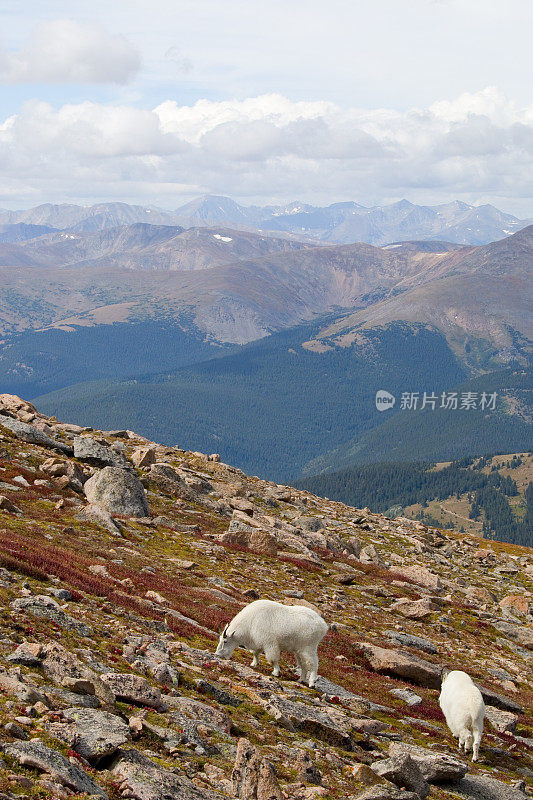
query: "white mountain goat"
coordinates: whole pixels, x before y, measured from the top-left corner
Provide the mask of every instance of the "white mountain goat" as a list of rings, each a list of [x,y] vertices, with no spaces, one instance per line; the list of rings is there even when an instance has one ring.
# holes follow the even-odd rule
[[[464,749],[465,753],[472,749],[473,753],[472,760],[477,762],[483,729],[485,707],[482,695],[480,691],[467,673],[457,670],[449,671],[443,669],[441,692],[439,698],[439,703],[445,717],[448,726],[453,735],[459,739],[459,750]]]
[[[318,669],[317,647],[329,630],[329,626],[317,612],[305,606],[295,605],[287,605],[264,599],[255,601],[244,607],[222,631],[216,651],[216,655],[229,659],[237,646],[245,648],[253,653],[252,667],[257,666],[259,653],[263,651],[269,663],[273,665],[273,676],[279,677],[279,661],[281,651],[293,652],[297,663],[300,683],[306,682],[311,688],[316,684]]]

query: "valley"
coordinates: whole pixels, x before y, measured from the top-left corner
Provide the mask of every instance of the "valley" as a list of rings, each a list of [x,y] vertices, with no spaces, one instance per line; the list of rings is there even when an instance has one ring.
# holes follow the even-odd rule
[[[204,201],[190,207],[181,220],[189,228],[136,207],[119,204],[92,208],[49,206],[3,220],[4,232],[13,225],[12,241],[0,242],[0,330],[1,388],[36,400],[45,412],[109,428],[124,424],[168,445],[182,441],[191,449],[220,451],[225,459],[255,474],[286,481],[354,465],[388,461],[438,461],[531,449],[531,267],[533,263],[533,225],[482,246],[421,239],[377,247],[367,243],[335,244],[286,231],[251,229],[251,216],[238,215],[231,203]],[[399,397],[406,392],[494,392],[500,397],[497,407],[484,414],[461,409],[408,412],[398,404],[384,415],[376,409],[374,399],[380,389]],[[52,230],[33,238],[34,225],[48,225]],[[231,214],[234,228],[223,227]],[[69,221],[71,228],[51,228]]]

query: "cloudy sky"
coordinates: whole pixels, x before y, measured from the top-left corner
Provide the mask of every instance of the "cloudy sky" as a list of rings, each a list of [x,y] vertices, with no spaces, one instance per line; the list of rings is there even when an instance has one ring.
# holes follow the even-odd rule
[[[59,0],[3,0],[0,9],[0,208],[24,208],[48,201],[89,203],[112,199],[170,208],[203,193],[226,194],[245,204],[299,200],[322,203],[351,199],[370,206],[406,197],[414,202],[437,203],[456,198],[475,203],[490,202],[521,217],[533,217],[533,66],[530,37],[533,26],[532,0],[223,0],[94,0],[90,3]]]

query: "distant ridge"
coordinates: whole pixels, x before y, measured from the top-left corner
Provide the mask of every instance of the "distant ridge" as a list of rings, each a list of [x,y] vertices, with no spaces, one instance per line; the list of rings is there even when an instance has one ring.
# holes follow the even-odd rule
[[[25,210],[14,211],[0,210],[0,229],[21,223],[61,229],[71,229],[76,232],[93,231],[140,222],[161,225],[177,225],[188,228],[217,225],[254,230],[258,229],[335,243],[348,243],[360,241],[376,245],[408,240],[441,240],[463,244],[481,245],[513,233],[526,226],[531,220],[521,220],[488,204],[475,206],[457,200],[436,206],[414,204],[404,199],[388,205],[368,207],[351,201],[333,203],[323,208],[296,201],[281,205],[243,206],[226,196],[206,195],[190,201],[173,211],[116,202],[101,203],[90,206],[67,204],[44,204]]]

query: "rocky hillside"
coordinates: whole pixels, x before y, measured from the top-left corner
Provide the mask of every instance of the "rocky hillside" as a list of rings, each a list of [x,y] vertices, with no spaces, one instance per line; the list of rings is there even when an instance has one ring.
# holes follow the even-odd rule
[[[164,226],[135,225],[91,234],[58,233],[17,244],[0,244],[0,336],[49,327],[68,329],[126,321],[132,324],[144,320],[181,320],[185,312],[192,316],[196,330],[220,342],[245,343],[339,309],[350,310],[376,302],[407,278],[423,282],[440,272],[441,264],[473,248],[456,248],[446,243],[435,244],[429,252],[425,243],[391,250],[360,244],[309,247],[300,243],[221,228],[183,230]]]
[[[323,352],[327,347],[344,347],[356,343],[363,330],[383,326],[395,321],[424,323],[435,327],[445,335],[448,342],[461,361],[469,365],[474,374],[486,371],[487,344],[493,352],[497,352],[500,363],[516,361],[526,364],[530,360],[533,331],[530,312],[531,298],[530,294],[533,244],[533,224],[512,236],[483,247],[468,250],[462,249],[449,254],[424,275],[424,281],[407,277],[396,285],[396,292],[364,309],[343,317],[329,325],[308,346]]]
[[[2,602],[0,649],[0,798],[65,798],[70,796],[141,800],[212,800],[219,799],[262,800],[471,798],[525,800],[533,775],[531,586],[533,571],[533,550],[426,527],[409,519],[392,519],[249,476],[211,456],[164,447],[125,430],[101,432],[48,419],[17,397],[0,395],[0,587]],[[257,596],[315,606],[334,626],[319,648],[321,677],[314,691],[296,684],[293,661],[283,657],[281,678],[272,678],[263,657],[257,670],[249,668],[250,655],[238,650],[230,663],[213,656],[219,626]],[[441,666],[468,669],[483,691],[488,714],[479,763],[460,757],[437,704]]]

